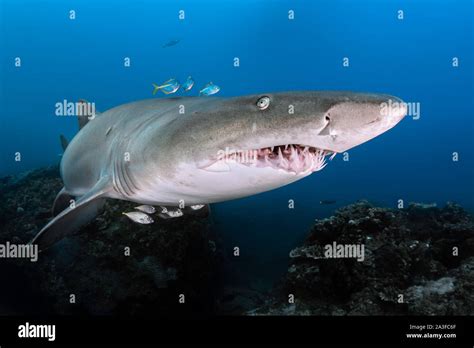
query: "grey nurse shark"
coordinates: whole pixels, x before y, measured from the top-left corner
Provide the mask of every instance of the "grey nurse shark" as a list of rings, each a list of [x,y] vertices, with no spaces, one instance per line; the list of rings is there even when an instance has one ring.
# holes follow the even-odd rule
[[[214,97],[192,97],[143,100],[115,107],[99,115],[85,124],[67,146],[61,161],[60,170],[64,186],[54,202],[53,211],[54,217],[31,241],[44,249],[91,221],[99,212],[107,198],[131,201],[140,204],[174,207],[181,205],[202,205],[234,199],[274,189],[295,182],[325,167],[327,157],[346,151],[383,133],[395,126],[406,114],[406,105],[399,99],[389,95],[343,92],[284,92],[224,98]],[[74,205],[69,203],[75,197]]]

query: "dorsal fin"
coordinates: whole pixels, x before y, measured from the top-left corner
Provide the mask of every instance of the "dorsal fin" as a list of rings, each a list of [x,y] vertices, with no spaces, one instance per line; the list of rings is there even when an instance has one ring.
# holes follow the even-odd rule
[[[97,116],[101,115],[100,114],[98,111],[94,111],[94,114],[92,115],[78,115],[78,119],[79,129],[80,131],[89,121]],[[84,99],[81,99],[77,102],[81,104],[86,104],[84,110],[88,111],[89,110],[88,107],[89,103],[88,101]]]
[[[69,141],[67,139],[63,134],[60,134],[60,140],[63,151],[65,151],[68,145],[69,145]]]
[[[78,120],[79,130],[81,130],[89,121],[89,117],[88,117],[85,115],[78,115]],[[81,104],[86,104],[86,106],[88,102],[85,100],[83,99],[81,99],[77,102]]]

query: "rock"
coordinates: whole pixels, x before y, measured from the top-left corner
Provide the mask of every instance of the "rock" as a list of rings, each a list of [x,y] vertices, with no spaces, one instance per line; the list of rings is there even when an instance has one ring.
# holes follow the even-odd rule
[[[15,274],[0,289],[0,308],[16,308],[19,314],[30,314],[34,311],[41,314],[87,314],[135,316],[177,315],[181,313],[212,313],[215,307],[217,272],[220,261],[220,243],[210,229],[208,218],[194,215],[168,221],[157,219],[152,225],[137,225],[122,216],[121,212],[133,209],[134,203],[116,200],[107,200],[103,211],[97,218],[74,235],[64,239],[40,255],[37,263],[25,262],[20,263],[15,260],[0,263],[0,274]],[[0,202],[0,244],[6,241],[27,242],[51,219],[51,206],[62,185],[57,167],[29,171],[19,176],[0,179],[0,191],[3,198]],[[186,294],[186,306],[180,306],[177,300],[179,292]],[[16,288],[21,285],[24,296],[12,297],[7,294],[19,292]],[[76,304],[69,303],[71,292],[75,295]],[[25,210],[19,216],[16,206]],[[127,247],[130,251],[129,257],[125,252]]]
[[[410,204],[407,209],[389,209],[373,206],[366,201],[361,201],[338,210],[334,216],[317,222],[303,244],[291,251],[288,271],[265,305],[247,313],[254,315],[288,314],[288,294],[295,294],[296,304],[293,315],[397,315],[472,315],[474,311],[474,296],[472,292],[474,285],[474,225],[472,217],[458,205],[448,202],[442,209],[432,204]],[[341,244],[364,244],[365,256],[363,263],[351,258],[326,259],[318,257],[325,246],[334,242]]]
[[[239,288],[231,287],[225,287],[222,292],[221,292],[216,304],[218,309],[218,313],[222,315],[233,315],[245,313],[246,311],[264,304],[264,300],[265,296],[261,292],[250,289]]]

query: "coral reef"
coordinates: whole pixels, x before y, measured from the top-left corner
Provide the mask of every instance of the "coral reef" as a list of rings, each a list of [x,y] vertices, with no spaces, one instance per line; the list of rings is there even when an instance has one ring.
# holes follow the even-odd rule
[[[193,216],[167,220],[156,219],[156,223],[149,225],[139,225],[126,218],[121,212],[133,210],[134,203],[108,199],[102,214],[72,237],[67,238],[41,254],[38,261],[5,259],[0,260],[0,273],[3,279],[0,291],[0,314],[27,314],[33,312],[39,314],[96,314],[128,316],[146,316],[213,313],[217,276],[217,268],[220,258],[218,247],[220,243],[213,235],[206,217]],[[27,243],[51,218],[51,205],[62,186],[57,167],[32,171],[19,177],[7,177],[0,180],[0,242]],[[180,293],[185,295],[185,304],[178,302]]]
[[[289,269],[270,300],[264,305],[247,313],[259,315],[474,315],[474,226],[472,218],[458,205],[449,202],[443,209],[434,205],[410,204],[408,208],[395,210],[371,206],[367,201],[361,201],[338,210],[334,216],[317,222],[302,246],[291,251]],[[336,242],[340,245],[364,245],[364,255],[362,263],[353,258],[327,258],[324,253],[326,247]]]
[[[474,224],[471,216],[453,202],[441,208],[433,204],[412,203],[405,209],[391,209],[376,207],[364,200],[338,210],[333,217],[317,221],[303,244],[289,252],[289,269],[271,293],[251,288],[246,284],[222,282],[222,271],[227,272],[227,279],[234,276],[223,252],[222,242],[213,234],[208,217],[195,215],[166,220],[157,219],[153,225],[138,225],[121,214],[134,208],[134,203],[108,199],[102,213],[91,223],[41,254],[37,262],[24,259],[0,259],[0,315],[40,314],[113,315],[125,317],[144,316],[148,317],[211,314],[286,315],[474,315]],[[51,204],[62,185],[57,168],[51,167],[0,179],[0,242],[26,243],[51,219]],[[179,303],[180,294],[185,295],[185,304]]]

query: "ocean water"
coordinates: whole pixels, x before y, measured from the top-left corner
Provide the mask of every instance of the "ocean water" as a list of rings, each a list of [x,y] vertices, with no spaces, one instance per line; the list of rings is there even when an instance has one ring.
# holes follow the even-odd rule
[[[0,102],[1,108],[0,177],[59,163],[61,151],[58,134],[72,138],[77,131],[77,120],[72,117],[55,116],[55,104],[64,100],[75,101],[82,98],[94,102],[99,111],[129,102],[152,97],[152,85],[174,77],[183,80],[191,74],[197,83],[190,95],[197,95],[198,88],[212,80],[222,88],[219,96],[224,97],[267,92],[301,90],[342,90],[388,93],[420,106],[420,116],[409,116],[389,132],[349,151],[349,162],[339,155],[322,171],[291,185],[253,197],[212,205],[214,228],[221,234],[231,256],[232,246],[240,246],[241,254],[238,264],[246,281],[257,287],[265,287],[285,270],[289,251],[304,238],[315,219],[331,215],[336,208],[363,198],[386,207],[396,207],[398,200],[443,204],[447,201],[456,201],[470,211],[474,208],[473,100],[472,1],[318,0],[137,1],[46,1],[1,0],[0,5]],[[335,205],[319,205],[320,200],[337,200]],[[162,48],[169,40],[181,40],[175,46]],[[349,58],[349,67],[343,66],[343,58]],[[130,60],[130,67],[123,66],[127,56]],[[21,161],[15,161],[16,152],[21,153]],[[294,200],[294,208],[289,210],[289,200]],[[233,66],[236,56],[241,66]],[[179,19],[180,11],[184,11],[184,20]],[[17,58],[21,58],[21,67],[16,66]],[[458,154],[458,161],[453,161],[453,153]],[[293,11],[294,19],[289,19],[289,11]],[[71,11],[75,11],[75,19],[70,18]]]

